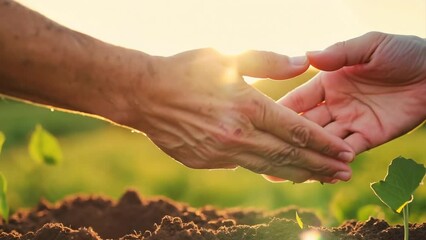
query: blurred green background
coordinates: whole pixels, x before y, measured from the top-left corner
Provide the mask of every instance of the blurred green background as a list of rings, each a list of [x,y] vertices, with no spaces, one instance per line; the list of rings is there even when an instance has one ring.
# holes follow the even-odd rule
[[[185,202],[195,207],[210,205],[222,208],[227,207],[252,207],[270,210],[294,205],[315,210],[323,220],[325,225],[332,226],[339,224],[346,219],[354,219],[365,220],[369,215],[384,218],[394,223],[402,223],[402,217],[392,213],[374,195],[369,186],[371,182],[380,180],[385,176],[388,165],[392,159],[400,155],[426,164],[426,127],[421,127],[411,133],[361,155],[357,159],[352,165],[354,171],[353,178],[350,182],[331,185],[322,185],[318,183],[298,184],[284,183],[276,184],[268,182],[260,176],[243,169],[231,170],[195,170],[187,168],[171,159],[159,150],[145,136],[112,125],[97,119],[57,111],[4,99],[0,99],[0,129],[7,137],[0,159],[0,171],[4,173],[9,182],[8,197],[12,210],[23,207],[33,207],[42,196],[50,201],[56,201],[67,195],[79,193],[102,194],[117,198],[129,187],[136,189],[145,197],[163,195],[177,201]],[[58,166],[44,166],[35,164],[29,157],[27,147],[29,137],[38,122],[59,139],[64,155],[64,162]],[[313,76],[317,72],[310,70],[305,74],[290,81],[274,81],[264,80],[256,82],[254,86],[275,100]],[[422,186],[415,192],[415,199],[411,206],[411,222],[426,222],[426,187]]]

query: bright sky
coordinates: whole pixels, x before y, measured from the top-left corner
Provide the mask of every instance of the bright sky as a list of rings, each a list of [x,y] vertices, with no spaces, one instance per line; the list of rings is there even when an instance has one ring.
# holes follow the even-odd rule
[[[23,4],[70,28],[87,34],[107,42],[157,55],[169,55],[190,49],[205,47],[213,47],[226,52],[234,53],[249,49],[257,49],[273,51],[292,56],[302,54],[308,50],[319,50],[333,43],[361,35],[372,30],[392,33],[416,35],[426,39],[426,0],[330,0],[326,1],[312,0],[123,0],[119,1],[105,0],[20,0]]]

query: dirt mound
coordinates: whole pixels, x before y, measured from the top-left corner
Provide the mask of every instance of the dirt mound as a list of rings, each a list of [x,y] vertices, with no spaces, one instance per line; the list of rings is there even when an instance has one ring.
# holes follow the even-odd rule
[[[248,239],[284,239],[302,239],[302,236],[313,235],[321,236],[321,239],[375,239],[402,239],[404,229],[400,226],[391,227],[383,220],[371,219],[365,222],[350,221],[337,228],[320,228],[320,220],[312,213],[302,210],[297,210],[307,227],[302,230],[294,220],[296,208],[287,208],[272,212],[249,209],[227,209],[219,210],[212,207],[205,207],[197,209],[165,198],[149,199],[143,199],[134,191],[127,191],[117,202],[105,197],[83,196],[73,196],[53,205],[42,200],[37,207],[30,211],[19,211],[11,217],[8,224],[3,223],[0,227],[0,239],[21,240],[37,239],[44,240],[56,239],[67,240],[136,239],[141,240],[172,239]],[[426,233],[426,223],[411,225],[410,240],[425,239]]]

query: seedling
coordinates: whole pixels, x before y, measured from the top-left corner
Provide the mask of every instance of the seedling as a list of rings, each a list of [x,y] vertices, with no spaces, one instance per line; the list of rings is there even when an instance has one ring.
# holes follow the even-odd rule
[[[386,174],[385,179],[371,184],[370,186],[375,194],[381,201],[395,212],[399,214],[399,213],[403,212],[404,226],[404,240],[409,240],[409,211],[408,204],[412,202],[414,198],[413,195],[414,192],[420,184],[426,172],[426,169],[423,164],[419,164],[411,159],[406,159],[403,157],[398,157],[393,160],[389,166],[387,176]]]
[[[2,147],[5,141],[5,137],[3,133],[4,132],[0,132],[0,153],[1,155]]]
[[[62,153],[58,142],[55,137],[45,130],[43,129],[41,125],[37,125],[35,130],[32,134],[28,147],[31,158],[35,161],[39,163],[43,163],[51,165],[56,165],[62,161]],[[4,219],[6,223],[8,223],[9,215],[9,208],[6,197],[7,191],[7,181],[3,174],[0,171],[0,214]],[[0,154],[2,149],[3,143],[5,142],[5,138],[4,134],[0,131]]]
[[[2,173],[0,173],[0,214],[4,219],[6,222],[7,223],[8,222],[9,214],[9,209],[8,204],[6,199],[7,185],[6,179]],[[1,131],[0,133],[0,152],[1,154],[2,147],[5,140],[5,137],[3,133]]]
[[[40,163],[44,163],[50,165],[56,165],[62,161],[62,152],[57,139],[40,125],[37,125],[34,131],[31,136],[30,142],[28,147],[29,149],[29,153],[31,157],[35,162]]]
[[[302,220],[298,214],[296,210],[295,216],[296,214],[296,220],[300,228],[303,229],[304,225]]]
[[[7,189],[7,184],[6,179],[2,173],[0,173],[0,213],[1,215],[4,219],[6,223],[8,223],[9,215],[9,208],[6,197]]]

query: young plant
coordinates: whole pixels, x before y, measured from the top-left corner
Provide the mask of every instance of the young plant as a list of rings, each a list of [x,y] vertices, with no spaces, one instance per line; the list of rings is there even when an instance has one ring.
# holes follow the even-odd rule
[[[6,179],[2,173],[0,173],[0,213],[6,223],[8,223],[9,215],[9,208],[8,203],[6,198],[7,188],[7,184]]]
[[[302,220],[298,214],[297,210],[295,213],[296,219],[296,221],[300,228],[303,229],[304,228],[304,224]]]
[[[6,223],[8,223],[9,213],[9,207],[6,199],[7,185],[6,179],[2,173],[0,173],[0,214],[4,219]],[[3,133],[1,131],[0,133],[0,152],[1,154],[2,147],[5,140],[5,137]]]
[[[62,152],[58,142],[55,137],[45,130],[43,129],[41,125],[37,125],[35,131],[32,133],[30,141],[28,146],[30,155],[33,160],[39,163],[43,163],[51,165],[56,165],[62,161]],[[6,197],[7,191],[7,182],[5,177],[0,171],[0,214],[4,219],[6,223],[8,223],[9,215],[9,208]],[[0,131],[0,154],[2,149],[3,143],[5,142],[5,138],[4,134]]]
[[[386,174],[385,179],[371,184],[370,186],[377,197],[385,204],[395,212],[399,214],[403,211],[404,227],[404,240],[409,240],[409,211],[408,204],[412,202],[414,198],[413,195],[414,192],[420,184],[426,172],[426,169],[423,164],[418,164],[413,160],[402,157],[398,157],[393,160],[389,166],[387,176]]]
[[[3,143],[4,145],[5,140],[5,136],[2,131],[1,133],[0,131],[0,154],[1,154]]]
[[[46,130],[40,125],[37,125],[33,133],[32,133],[28,147],[30,156],[35,162],[40,163],[44,163],[50,165],[56,165],[62,162],[62,152],[59,144],[56,138]]]

